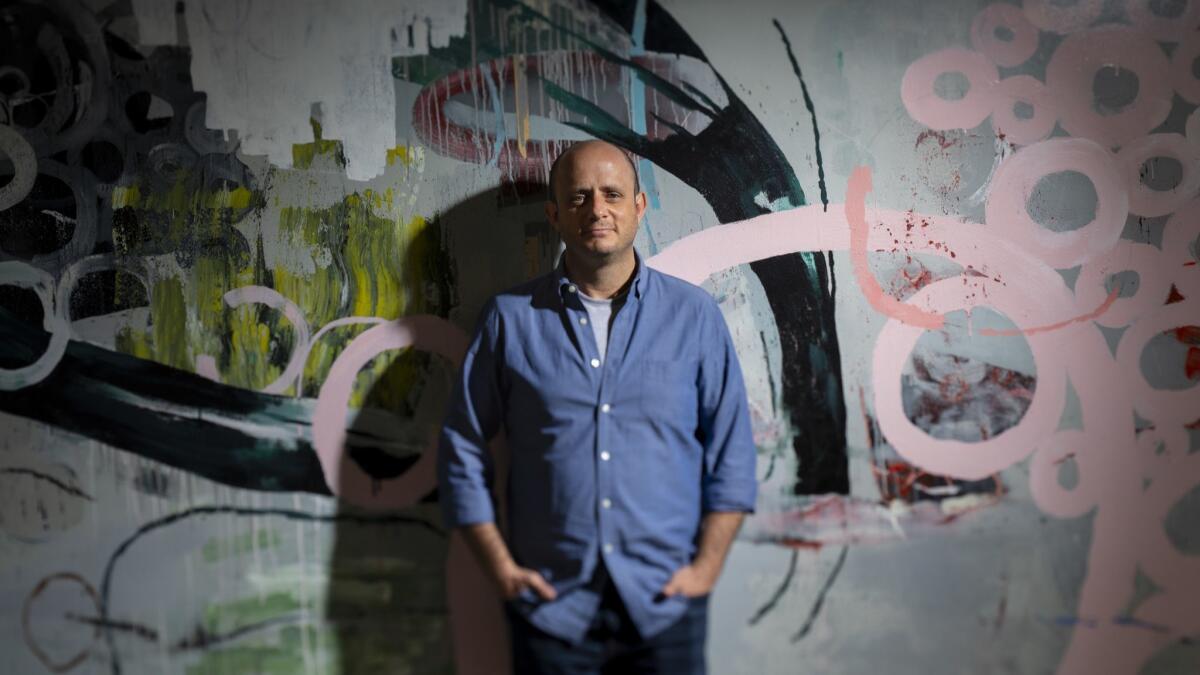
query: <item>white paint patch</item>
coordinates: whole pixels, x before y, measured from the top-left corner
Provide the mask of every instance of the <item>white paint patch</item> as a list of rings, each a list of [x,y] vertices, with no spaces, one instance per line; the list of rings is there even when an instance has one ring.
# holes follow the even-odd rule
[[[365,181],[384,173],[387,149],[396,146],[395,98],[391,57],[425,54],[431,47],[447,47],[450,37],[464,34],[467,14],[466,0],[295,0],[192,0],[185,4],[186,39],[192,51],[193,88],[208,94],[206,124],[210,129],[237,130],[242,153],[264,155],[277,167],[292,167],[292,145],[314,140],[309,119],[313,104],[321,104],[323,137],[342,141],[350,179]],[[142,39],[174,44],[174,0],[139,0],[133,3]]]

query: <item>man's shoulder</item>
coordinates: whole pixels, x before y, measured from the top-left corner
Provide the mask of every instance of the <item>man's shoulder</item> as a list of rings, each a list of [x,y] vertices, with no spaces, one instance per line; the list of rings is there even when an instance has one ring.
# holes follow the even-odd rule
[[[544,305],[549,293],[553,289],[555,282],[555,274],[551,272],[533,278],[493,295],[485,305],[484,312],[493,312],[501,317],[505,317],[520,313],[527,312],[531,309]]]
[[[688,281],[651,267],[646,268],[649,291],[678,307],[699,310],[707,310],[718,309],[717,302],[710,293],[703,288]]]

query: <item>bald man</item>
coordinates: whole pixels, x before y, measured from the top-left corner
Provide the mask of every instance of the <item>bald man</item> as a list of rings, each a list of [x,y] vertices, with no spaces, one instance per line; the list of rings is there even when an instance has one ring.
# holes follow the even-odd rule
[[[448,528],[459,528],[503,598],[510,624],[515,674],[629,673],[704,674],[709,595],[745,513],[753,512],[756,494],[755,457],[743,380],[729,333],[715,300],[699,287],[648,268],[632,246],[647,205],[631,157],[610,143],[591,141],[570,146],[552,165],[545,214],[566,248],[555,271],[494,297],[485,306],[454,391],[441,436],[438,466],[441,503]],[[503,429],[512,455],[507,493],[508,529],[503,535],[495,524],[489,439]]]

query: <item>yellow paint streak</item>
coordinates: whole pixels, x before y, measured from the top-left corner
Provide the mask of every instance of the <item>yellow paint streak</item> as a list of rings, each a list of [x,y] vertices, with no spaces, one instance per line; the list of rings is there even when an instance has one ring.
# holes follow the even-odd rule
[[[526,64],[526,57],[522,54],[512,56],[515,110],[518,152],[522,158],[527,157],[527,144],[531,136],[529,96],[529,89],[527,81]]]
[[[386,161],[388,166],[394,165],[397,161],[401,162],[404,166],[411,166],[414,160],[413,153],[409,150],[408,146],[401,145],[394,148],[391,148],[386,151]]]
[[[111,194],[112,208],[117,209],[127,207],[135,207],[139,204],[141,196],[139,187],[136,185],[114,187]]]

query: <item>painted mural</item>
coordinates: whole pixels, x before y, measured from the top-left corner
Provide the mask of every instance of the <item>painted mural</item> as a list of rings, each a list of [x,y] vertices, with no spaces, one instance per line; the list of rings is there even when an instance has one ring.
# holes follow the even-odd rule
[[[558,246],[540,212],[550,160],[572,141],[602,137],[634,154],[651,205],[636,244],[652,266],[704,286],[719,300],[745,369],[759,454],[760,504],[741,532],[714,597],[709,659],[714,673],[1008,672],[1181,673],[1200,669],[1200,136],[1200,2],[811,2],[785,6],[646,0],[300,0],[0,0],[0,638],[12,673],[506,673],[501,609],[460,540],[441,526],[431,447],[448,388],[480,306],[491,294],[552,268]]]

